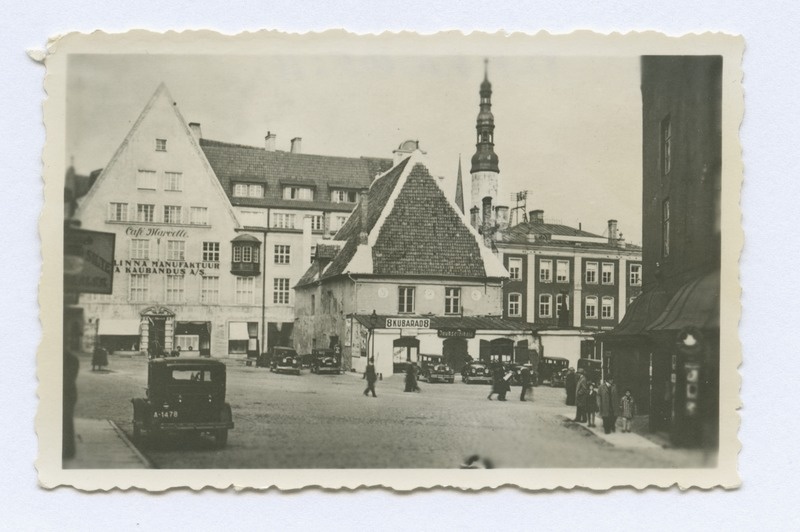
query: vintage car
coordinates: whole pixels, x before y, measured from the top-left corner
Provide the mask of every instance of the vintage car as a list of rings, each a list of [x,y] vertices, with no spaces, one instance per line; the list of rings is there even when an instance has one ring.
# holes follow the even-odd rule
[[[294,349],[287,347],[275,347],[271,350],[270,357],[270,371],[278,373],[285,373],[301,375],[301,359]]]
[[[565,387],[567,380],[567,376],[569,372],[569,368],[564,368],[559,371],[552,374],[550,380],[550,387]]]
[[[466,364],[462,370],[462,380],[465,384],[480,383],[485,383],[492,384],[492,369],[487,363],[476,361]]]
[[[319,374],[327,373],[340,374],[341,372],[341,365],[333,349],[313,349],[312,353],[311,372]]]
[[[420,366],[419,375],[419,379],[432,383],[433,382],[453,383],[455,379],[453,369],[443,362],[443,355],[431,355],[421,354],[419,357]]]
[[[230,405],[225,402],[226,384],[226,367],[222,362],[205,358],[162,358],[148,361],[148,384],[145,398],[133,398],[133,441],[141,441],[144,436],[153,439],[165,433],[181,432],[206,433],[213,435],[218,448],[223,448],[227,443],[228,431],[234,427]]]
[[[552,386],[563,386],[563,380],[561,380],[561,376],[562,370],[567,370],[569,365],[568,359],[559,357],[541,357],[538,366],[538,374],[537,383],[540,384],[548,383]]]
[[[597,384],[601,383],[601,361],[592,359],[582,358],[577,361],[577,368],[583,370],[589,382]]]
[[[531,374],[531,384],[536,383],[536,375],[533,366],[530,364],[508,364],[504,366],[506,372],[512,372],[512,375],[509,381],[510,385],[521,385],[521,373],[523,368],[527,368]]]

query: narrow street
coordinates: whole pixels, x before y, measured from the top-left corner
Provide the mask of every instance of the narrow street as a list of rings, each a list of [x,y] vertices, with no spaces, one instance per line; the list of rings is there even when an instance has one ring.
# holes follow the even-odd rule
[[[422,393],[402,393],[403,376],[392,376],[377,383],[378,398],[363,397],[364,381],[354,374],[322,376],[304,370],[300,377],[270,373],[268,369],[248,367],[236,361],[228,365],[228,401],[232,406],[235,425],[225,449],[215,450],[212,439],[174,436],[156,445],[141,444],[138,449],[160,468],[456,468],[473,453],[491,460],[495,467],[649,467],[702,467],[702,458],[697,452],[674,449],[618,449],[576,424],[564,420],[563,388],[534,387],[534,403],[518,401],[519,388],[513,387],[507,402],[487,401],[488,385],[446,384],[421,383]],[[88,358],[83,357],[78,381],[79,397],[75,417],[113,420],[130,438],[132,410],[130,398],[145,396],[147,361],[142,358],[112,357],[107,371],[92,373]]]

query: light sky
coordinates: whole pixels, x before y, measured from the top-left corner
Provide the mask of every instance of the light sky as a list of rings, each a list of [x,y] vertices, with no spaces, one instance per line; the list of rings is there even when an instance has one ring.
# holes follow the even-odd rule
[[[186,121],[201,122],[204,138],[262,147],[267,130],[277,134],[278,149],[288,150],[291,137],[303,137],[303,153],[349,156],[392,157],[392,151],[405,139],[419,139],[432,174],[445,177],[445,189],[453,191],[460,153],[464,172],[465,204],[469,204],[469,170],[476,139],[475,125],[484,66],[483,56],[267,56],[81,55],[70,57],[67,85],[67,155],[73,157],[76,170],[82,174],[106,165],[160,82],[165,82]],[[493,85],[492,108],[495,118],[495,150],[500,160],[500,203],[512,206],[511,193],[528,189],[528,210],[544,209],[546,218],[605,235],[608,219],[615,218],[627,242],[641,244],[642,165],[641,160],[641,101],[638,57],[529,57],[489,57],[489,78]]]

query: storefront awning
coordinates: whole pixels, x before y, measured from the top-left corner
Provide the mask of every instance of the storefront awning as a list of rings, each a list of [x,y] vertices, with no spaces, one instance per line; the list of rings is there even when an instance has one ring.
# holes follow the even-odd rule
[[[139,336],[140,332],[140,319],[112,319],[100,318],[98,326],[98,335],[115,336]]]
[[[248,331],[247,322],[230,322],[229,325],[229,340],[249,340],[249,336]]]
[[[647,331],[677,331],[690,326],[700,329],[718,329],[720,312],[720,271],[717,270],[708,274],[696,278],[682,286],[671,299],[660,316],[647,327]]]
[[[519,331],[530,331],[536,327],[521,320],[514,320],[491,316],[412,316],[356,314],[351,316],[362,325],[370,329],[382,329],[387,328],[387,320],[405,321],[409,323],[408,328],[418,328],[417,323],[428,324],[424,328],[448,330],[496,330]]]
[[[654,290],[641,293],[631,304],[628,308],[622,321],[611,331],[598,334],[598,338],[603,339],[609,339],[614,337],[631,336],[641,335],[646,333],[647,326],[660,316],[667,304],[667,296],[662,290]]]

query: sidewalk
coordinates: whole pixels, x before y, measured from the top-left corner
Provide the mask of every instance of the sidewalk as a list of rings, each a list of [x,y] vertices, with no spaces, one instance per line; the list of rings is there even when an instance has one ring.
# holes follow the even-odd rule
[[[75,425],[76,453],[74,459],[64,460],[63,469],[118,469],[151,468],[152,464],[135,447],[112,420],[104,420],[76,418],[74,421]]]
[[[626,449],[662,449],[663,447],[644,437],[634,432],[626,433],[620,432],[619,422],[617,428],[617,432],[613,432],[609,434],[605,434],[602,426],[602,419],[598,414],[596,417],[596,427],[589,427],[584,423],[577,423],[572,421],[575,415],[575,407],[563,407],[559,416],[570,423],[592,433],[596,436],[617,448]]]

